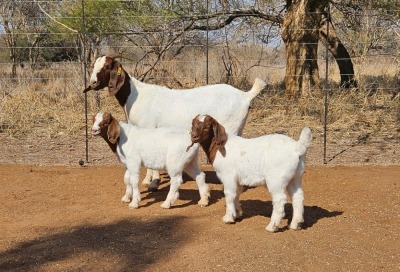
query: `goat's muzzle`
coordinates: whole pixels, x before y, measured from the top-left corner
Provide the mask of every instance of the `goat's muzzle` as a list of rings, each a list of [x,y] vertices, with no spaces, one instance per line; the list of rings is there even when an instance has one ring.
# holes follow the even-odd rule
[[[91,136],[96,136],[100,135],[101,131],[102,130],[94,130],[94,128],[91,132]]]
[[[84,89],[83,93],[86,93],[91,90],[97,90],[95,91],[102,89],[98,87],[100,87],[100,82],[96,82],[89,85],[89,86]]]

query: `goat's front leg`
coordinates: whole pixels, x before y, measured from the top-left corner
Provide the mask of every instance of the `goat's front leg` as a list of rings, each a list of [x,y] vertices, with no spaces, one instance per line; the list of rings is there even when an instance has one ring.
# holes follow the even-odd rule
[[[131,202],[132,196],[132,186],[130,182],[130,172],[127,170],[126,169],[124,176],[124,183],[126,187],[125,195],[121,198],[121,201],[125,203],[127,203]]]
[[[229,183],[225,182],[223,182],[224,187],[224,191],[226,203],[226,213],[224,217],[223,218],[223,222],[226,223],[234,223],[237,215],[236,211],[237,191],[237,185],[236,181],[234,181],[230,180]]]
[[[129,208],[134,209],[138,208],[139,203],[141,199],[141,197],[138,183],[139,179],[139,169],[135,170],[129,170],[130,174],[129,180],[132,187],[132,200],[129,205]]]
[[[172,178],[171,179],[170,184],[170,189],[166,199],[161,205],[162,208],[166,208],[166,209],[170,208],[179,197],[179,189],[182,183],[183,183],[182,174],[182,173],[170,177]]]

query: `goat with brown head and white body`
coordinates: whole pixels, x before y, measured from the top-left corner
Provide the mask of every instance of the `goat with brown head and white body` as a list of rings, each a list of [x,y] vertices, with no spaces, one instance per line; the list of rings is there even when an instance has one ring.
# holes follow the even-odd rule
[[[181,173],[185,172],[196,181],[200,194],[200,201],[197,203],[202,206],[208,205],[209,191],[208,185],[205,182],[205,174],[201,171],[197,160],[199,145],[194,146],[194,148],[188,152],[185,150],[190,143],[190,138],[187,130],[179,128],[162,128],[152,129],[140,128],[123,122],[119,122],[109,113],[99,113],[94,117],[92,131],[92,136],[101,136],[107,143],[127,169],[124,176],[124,180],[126,187],[126,192],[121,200],[124,202],[130,202],[129,208],[137,208],[141,199],[138,184],[140,169],[141,164],[153,169],[161,169],[166,168],[171,180],[170,190],[166,199],[161,206],[168,209],[178,198],[179,194],[179,189],[183,181]]]
[[[303,221],[304,202],[304,194],[301,186],[305,165],[305,154],[312,141],[311,130],[306,127],[301,131],[300,139],[296,141],[285,135],[278,134],[266,135],[257,138],[247,139],[225,132],[225,128],[209,115],[198,115],[192,120],[191,138],[192,144],[199,143],[207,155],[224,187],[224,191],[226,202],[226,213],[222,220],[226,223],[233,223],[242,213],[239,200],[242,185],[253,186],[266,185],[272,196],[273,210],[270,222],[266,228],[269,232],[275,232],[284,216],[284,206],[287,201],[285,189],[292,199],[293,211],[293,217],[290,225],[290,229],[298,229]]]
[[[144,83],[136,79],[128,74],[117,59],[117,57],[108,56],[104,56],[97,59],[94,64],[93,71],[90,78],[90,85],[83,91],[98,90],[108,87],[109,93],[115,96],[119,103],[124,109],[128,122],[139,127],[147,128],[168,127],[177,127],[189,129],[192,121],[192,117],[199,113],[211,115],[218,119],[228,132],[234,134],[241,134],[246,120],[250,103],[255,96],[266,86],[265,82],[260,79],[256,79],[253,86],[250,91],[244,92],[229,85],[225,84],[216,84],[183,90],[176,90],[157,85]],[[145,179],[144,183],[149,183],[150,180]]]

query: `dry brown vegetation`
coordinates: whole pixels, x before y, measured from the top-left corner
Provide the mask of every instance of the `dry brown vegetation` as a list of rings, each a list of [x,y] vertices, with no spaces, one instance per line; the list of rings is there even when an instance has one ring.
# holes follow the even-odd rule
[[[21,69],[20,76],[9,85],[4,81],[0,82],[1,97],[0,112],[0,126],[2,138],[32,139],[36,143],[38,138],[51,139],[55,141],[59,138],[71,137],[75,139],[85,139],[85,114],[83,88],[83,76],[79,65],[54,63],[50,67],[39,70],[33,74],[27,69]],[[339,76],[334,63],[330,64],[329,78],[330,84],[327,126],[328,154],[332,157],[346,149],[362,144],[366,147],[371,144],[385,150],[400,144],[400,98],[397,79],[398,73],[395,59],[381,57],[377,59],[356,60],[356,69],[361,87],[357,90],[343,90],[336,87]],[[215,49],[210,67],[210,83],[227,81],[244,90],[249,89],[255,76],[267,79],[269,86],[265,92],[254,100],[243,136],[251,137],[274,132],[284,133],[296,137],[303,126],[310,126],[313,130],[317,152],[321,159],[324,127],[324,101],[323,94],[310,92],[298,100],[288,100],[283,89],[284,66],[277,64],[272,66],[267,64],[277,62],[275,52],[261,51],[250,53],[251,49],[245,47],[243,53],[248,61],[239,61],[239,49],[231,51],[231,64],[234,72],[227,78],[226,64],[218,57],[219,51]],[[184,61],[184,57],[163,61],[146,81],[178,88],[186,88],[204,84],[204,63],[201,52],[190,51],[196,57]],[[88,114],[100,111],[110,111],[119,117],[123,118],[122,110],[113,98],[109,97],[106,91],[96,93],[92,92],[88,94]],[[127,62],[125,66],[129,73],[134,74],[135,68],[132,63]],[[255,64],[256,60],[264,54],[266,59]],[[321,75],[325,73],[321,62]],[[389,163],[396,163],[399,159],[394,159]],[[10,76],[3,72],[4,79]],[[364,162],[370,162],[371,158],[366,158]]]

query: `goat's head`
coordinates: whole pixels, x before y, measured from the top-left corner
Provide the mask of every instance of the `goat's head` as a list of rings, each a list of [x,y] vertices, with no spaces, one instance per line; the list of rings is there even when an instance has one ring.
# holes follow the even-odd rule
[[[115,144],[120,135],[120,128],[117,119],[112,116],[111,113],[105,112],[107,113],[102,113],[100,112],[93,116],[93,120],[92,133],[93,136],[102,136],[107,142],[107,139],[110,143]]]
[[[214,140],[217,147],[221,154],[225,155],[225,144],[227,141],[227,135],[223,126],[218,123],[215,119],[208,115],[197,115],[192,121],[191,135],[191,139],[192,143],[199,143],[202,145],[207,142],[211,145]]]
[[[123,85],[125,81],[126,73],[122,67],[120,63],[116,58],[120,58],[121,56],[118,55],[114,56],[104,56],[97,58],[93,66],[93,70],[90,78],[89,87],[85,88],[84,93],[85,93],[91,90],[95,90],[97,91],[102,89],[108,87],[110,94],[115,95],[118,91]]]

